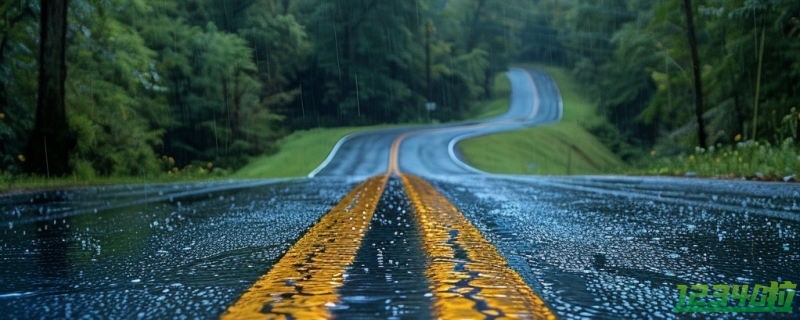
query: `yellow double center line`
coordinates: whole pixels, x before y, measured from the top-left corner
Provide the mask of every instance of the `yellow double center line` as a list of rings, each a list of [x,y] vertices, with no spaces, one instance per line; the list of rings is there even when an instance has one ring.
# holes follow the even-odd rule
[[[387,181],[388,176],[379,176],[368,179],[353,190],[305,234],[273,267],[268,273],[260,278],[242,297],[221,316],[222,319],[279,319],[283,318],[308,319],[326,319],[331,317],[329,308],[339,304],[337,288],[343,285],[345,269],[352,263],[363,238]]]
[[[555,319],[554,315],[539,297],[527,286],[522,278],[507,265],[506,261],[467,219],[429,183],[418,177],[405,174],[401,176],[408,195],[414,207],[416,221],[422,231],[425,250],[429,258],[426,272],[435,297],[433,314],[435,318],[450,319],[479,319],[491,317]]]
[[[424,250],[428,258],[426,272],[434,296],[432,317],[444,319],[519,318],[556,319],[554,315],[497,251],[463,215],[429,183],[418,177],[401,173],[398,164],[399,146],[405,137],[423,132],[403,134],[396,139],[391,148],[389,168],[386,174],[368,179],[353,190],[315,225],[263,276],[232,306],[222,315],[222,319],[279,319],[284,318],[307,319],[327,319],[332,317],[330,309],[340,304],[337,288],[342,287],[346,269],[353,261],[390,175],[394,174],[400,176],[414,209],[416,223],[423,236]]]

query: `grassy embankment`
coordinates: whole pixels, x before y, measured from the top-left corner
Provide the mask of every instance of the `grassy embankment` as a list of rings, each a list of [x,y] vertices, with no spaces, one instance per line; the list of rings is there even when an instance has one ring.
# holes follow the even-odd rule
[[[186,182],[199,181],[238,179],[257,179],[291,177],[301,177],[305,176],[322,163],[339,139],[349,134],[362,131],[390,127],[386,125],[379,126],[330,128],[323,128],[297,131],[283,138],[280,142],[280,150],[273,155],[256,157],[245,166],[237,171],[232,173],[217,169],[185,167],[173,173],[136,177],[97,177],[90,179],[78,179],[74,177],[59,178],[33,177],[28,177],[0,174],[0,192],[7,192],[15,190],[35,190],[70,187],[125,184]]]
[[[326,128],[297,131],[284,138],[281,142],[279,152],[273,155],[255,158],[250,163],[233,174],[233,178],[244,178],[248,179],[305,176],[323,162],[334,146],[340,139],[349,134],[373,129],[384,128],[389,126],[371,126],[363,127]],[[504,74],[498,74],[495,83],[495,94],[498,98],[486,103],[478,105],[470,112],[469,118],[482,119],[500,115],[507,111],[509,105],[510,83]]]
[[[88,179],[79,179],[74,175],[70,177],[48,178],[41,176],[36,176],[32,177],[19,175],[4,174],[0,174],[0,193],[28,190],[38,190],[59,189],[75,187],[95,186],[129,184],[153,184],[183,182],[197,182],[202,181],[225,180],[230,179],[223,173],[188,173],[184,172],[179,174],[154,174],[147,176],[124,176],[96,177]]]
[[[564,110],[562,121],[555,124],[473,138],[461,142],[457,146],[469,164],[481,170],[494,173],[555,175],[566,174],[596,174],[619,170],[625,166],[612,152],[605,147],[580,124],[600,120],[595,118],[595,105],[580,93],[579,87],[563,69],[537,66],[550,74],[556,80],[562,95]],[[489,104],[502,103],[508,105],[508,98],[499,98]]]
[[[257,157],[232,175],[235,178],[253,179],[264,178],[291,177],[304,177],[323,162],[337,142],[346,135],[363,131],[391,127],[385,124],[379,126],[355,127],[327,128],[320,128],[297,131],[284,138],[280,143],[279,151],[273,155]]]
[[[301,177],[306,175],[322,163],[338,140],[351,133],[389,127],[385,126],[325,128],[297,131],[281,140],[279,152],[272,155],[254,158],[248,165],[231,174],[220,172],[193,173],[201,168],[185,168],[174,175],[163,175],[144,177],[99,177],[88,180],[68,178],[47,179],[43,177],[33,178],[23,178],[8,176],[0,176],[0,192],[12,190],[57,188],[76,186],[147,183],[163,183],[183,181],[204,181],[212,179],[253,179],[287,177]],[[517,133],[510,133],[512,140],[493,136],[481,138],[476,140],[487,139],[493,145],[487,155],[491,153],[503,155],[504,161],[495,163],[495,166],[522,169],[525,174],[532,156],[546,159],[540,156],[555,153],[556,157],[545,162],[531,173],[558,174],[564,173],[564,167],[557,165],[558,159],[568,155],[573,157],[573,172],[584,172],[585,165],[581,159],[581,153],[590,155],[601,154],[600,159],[608,159],[608,154],[597,147],[590,147],[591,136],[581,129],[575,131],[576,123],[545,128],[543,133],[534,133],[532,137],[524,130]],[[475,106],[469,117],[473,119],[484,119],[500,115],[506,111],[509,105],[510,84],[505,74],[498,74],[495,83],[494,94],[497,99]],[[549,141],[555,141],[561,147],[560,140],[589,142],[578,144],[580,152],[559,154],[560,150],[550,143],[536,143],[532,153],[527,151],[518,153],[508,151],[521,149],[517,146],[521,140]],[[587,105],[584,100],[582,107],[575,110],[565,111],[565,119],[583,119],[591,112],[584,110]],[[496,143],[490,139],[498,139],[502,145],[515,146],[498,153]],[[482,169],[495,172],[519,173],[519,171],[494,171],[491,166],[487,167],[476,164]],[[565,100],[565,105],[574,105],[568,96]],[[614,162],[613,158],[600,163]],[[475,145],[481,148],[479,143]]]

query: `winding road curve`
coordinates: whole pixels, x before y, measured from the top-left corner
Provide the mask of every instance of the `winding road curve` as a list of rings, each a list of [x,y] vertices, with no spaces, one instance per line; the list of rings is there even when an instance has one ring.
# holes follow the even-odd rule
[[[782,312],[767,315],[800,317],[799,303],[788,301],[800,279],[800,187],[794,184],[645,177],[590,176],[578,177],[538,177],[485,174],[463,163],[454,145],[465,138],[559,121],[563,108],[556,83],[542,71],[513,69],[508,73],[512,86],[512,104],[508,113],[489,120],[373,131],[352,135],[340,141],[325,162],[307,177],[259,181],[114,186],[0,195],[0,312],[9,319],[60,318],[375,318],[380,319],[473,318],[562,318],[566,319],[681,318],[693,315],[685,310],[716,311],[711,295],[696,300],[697,306],[682,305],[680,285],[772,285],[785,293],[771,303]],[[710,318],[750,318],[759,313],[696,313]],[[755,294],[748,305],[760,303]]]
[[[455,144],[464,139],[471,137],[560,121],[563,111],[563,106],[558,88],[550,76],[542,71],[530,71],[514,68],[507,73],[513,89],[509,110],[500,116],[485,120],[441,125],[369,131],[350,135],[339,142],[324,163],[308,176],[369,176],[381,174],[388,170],[390,150],[393,143],[400,137],[399,163],[401,171],[422,176],[455,175],[476,174],[480,172],[464,163],[455,149]]]

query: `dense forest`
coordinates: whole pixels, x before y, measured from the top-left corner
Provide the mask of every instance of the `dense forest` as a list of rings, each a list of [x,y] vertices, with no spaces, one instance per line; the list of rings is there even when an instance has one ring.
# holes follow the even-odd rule
[[[609,123],[596,122],[588,128],[623,158],[630,158],[637,152],[657,146],[663,154],[673,154],[695,148],[755,140],[779,145],[786,143],[797,145],[798,111],[800,100],[800,2],[793,0],[640,0],[544,1],[538,2],[533,20],[524,28],[521,57],[568,68],[599,106],[600,113]],[[698,63],[695,69],[688,33],[687,4],[692,12]],[[700,103],[695,102],[694,70],[699,75]],[[698,128],[698,112],[702,121],[706,138],[701,140]]]
[[[469,1],[287,0],[69,0],[67,13],[65,102],[69,127],[77,142],[70,154],[70,165],[78,177],[101,175],[140,175],[193,164],[200,166],[235,168],[246,162],[248,156],[274,152],[277,140],[292,130],[334,126],[416,122],[428,117],[441,121],[461,119],[471,102],[489,97],[493,73],[506,69],[516,44],[512,33],[520,28],[504,16],[506,1],[492,0]],[[37,102],[37,71],[42,4],[39,0],[8,0],[0,8],[0,111],[1,169],[8,172],[20,172],[25,158],[25,145],[32,129]],[[426,101],[437,102],[438,108],[429,115],[424,110]]]
[[[670,153],[697,147],[757,138],[777,143],[797,135],[800,92],[800,3],[795,0],[425,0],[403,1],[355,0],[69,0],[67,14],[65,100],[69,129],[76,143],[69,153],[71,170],[79,177],[152,174],[193,164],[199,168],[238,168],[252,155],[275,152],[278,139],[295,130],[318,127],[417,122],[430,118],[440,121],[463,120],[473,102],[491,98],[493,75],[516,62],[533,62],[567,67],[599,106],[598,121],[588,121],[586,127],[625,159],[656,145]],[[22,173],[26,144],[34,127],[39,85],[37,80],[42,4],[48,0],[5,0],[0,7],[0,171]],[[698,133],[698,111],[708,137],[701,142]],[[437,109],[428,115],[424,104],[435,101]],[[693,21],[695,32],[689,32],[687,21]],[[693,60],[691,42],[698,53]]]

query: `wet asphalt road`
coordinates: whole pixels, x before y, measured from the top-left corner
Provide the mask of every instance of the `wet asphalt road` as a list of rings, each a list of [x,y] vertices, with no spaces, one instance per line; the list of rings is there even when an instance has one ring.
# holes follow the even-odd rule
[[[621,177],[532,177],[484,175],[459,163],[457,154],[446,152],[455,137],[556,121],[560,115],[557,89],[540,73],[532,72],[537,94],[521,70],[511,70],[515,98],[510,113],[497,120],[499,125],[409,135],[400,147],[399,168],[426,178],[482,232],[522,278],[562,318],[676,318],[672,310],[678,298],[677,284],[769,284],[770,280],[800,282],[800,185],[690,179]],[[303,178],[265,181],[99,187],[0,196],[0,313],[7,319],[62,318],[216,318],[277,261],[305,232],[366,176],[386,172],[391,141],[412,129],[396,129],[351,137],[312,179]],[[431,295],[423,271],[425,259],[401,183],[391,179],[340,292],[342,303],[331,310],[339,318],[430,318]],[[800,317],[799,303],[794,301],[794,318]],[[532,112],[536,103],[541,111]]]

